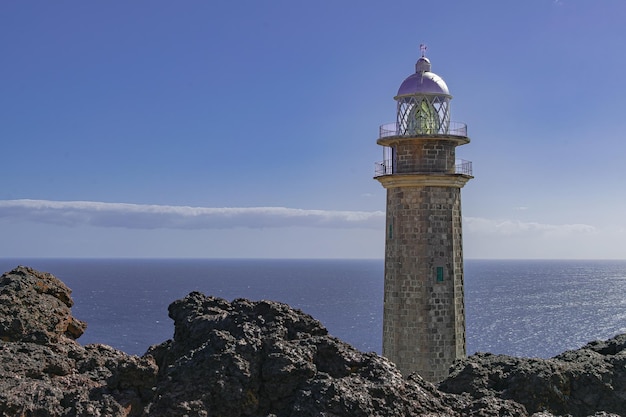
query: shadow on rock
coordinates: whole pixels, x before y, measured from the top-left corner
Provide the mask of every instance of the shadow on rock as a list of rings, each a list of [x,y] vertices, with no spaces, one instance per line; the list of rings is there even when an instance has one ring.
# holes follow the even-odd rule
[[[364,353],[331,336],[319,322],[307,314],[278,302],[238,299],[231,302],[194,292],[170,305],[169,314],[174,322],[174,339],[152,347],[140,358],[101,344],[81,346],[76,341],[86,328],[85,323],[73,317],[71,291],[54,276],[24,266],[0,276],[0,417],[17,416],[98,416],[127,417],[196,416],[338,417],[463,416],[486,417],[504,416],[519,417],[546,417],[557,414],[608,416],[607,412],[620,413],[626,409],[625,357],[626,334],[604,342],[597,342],[548,360],[514,358],[500,355],[478,354],[456,363],[449,377],[436,387],[415,374],[403,378],[393,363],[373,353]]]

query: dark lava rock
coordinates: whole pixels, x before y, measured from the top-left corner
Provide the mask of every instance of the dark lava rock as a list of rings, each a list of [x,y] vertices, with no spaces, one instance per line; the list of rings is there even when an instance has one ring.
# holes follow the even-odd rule
[[[75,339],[82,335],[86,327],[86,323],[76,319],[71,314],[72,300],[71,291],[65,284],[49,273],[40,272],[27,267],[18,267],[9,273],[3,274],[0,278],[0,340],[7,341],[26,341],[42,343],[64,337]]]
[[[242,298],[231,302],[195,292],[169,306],[169,313],[175,324],[174,339],[151,349],[147,354],[155,358],[160,370],[157,394],[150,410],[150,416],[186,415],[193,416],[370,416],[458,416],[450,406],[451,401],[418,376],[405,381],[391,362],[373,353],[363,353],[327,334],[327,330],[313,318],[284,304],[269,301],[251,302]]]
[[[144,405],[152,396],[157,370],[156,365],[148,359],[131,356],[104,345],[80,346],[74,339],[80,336],[86,327],[85,323],[72,317],[70,309],[73,303],[70,295],[71,291],[54,276],[25,267],[20,267],[0,277],[0,416],[6,417],[23,416],[144,416]]]
[[[392,363],[374,353],[363,353],[329,335],[324,327],[309,315],[276,302],[238,299],[232,302],[194,292],[170,305],[169,313],[174,322],[174,339],[152,347],[140,358],[100,344],[81,346],[75,341],[85,329],[85,323],[73,317],[71,291],[54,276],[25,267],[20,267],[0,277],[0,417],[76,416],[151,417],[171,416],[364,417],[369,416],[510,417],[548,417],[557,414],[606,416],[621,414],[624,409],[625,354],[626,334],[604,342],[594,342],[576,351],[570,351],[550,360],[512,358],[498,355],[478,354],[457,363],[448,379],[442,382],[439,389],[415,374],[404,379]]]
[[[455,364],[449,377],[439,385],[440,390],[457,394],[466,393],[475,398],[496,397],[514,401],[525,406],[526,410],[531,413],[546,411],[558,415],[587,416],[599,411],[620,415],[626,412],[626,333],[604,342],[593,342],[577,350],[568,351],[551,359],[521,358],[483,353],[476,354]]]

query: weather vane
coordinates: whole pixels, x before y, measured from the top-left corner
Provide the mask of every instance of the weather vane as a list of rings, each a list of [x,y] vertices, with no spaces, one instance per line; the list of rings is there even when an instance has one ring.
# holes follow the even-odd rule
[[[420,44],[420,49],[422,58],[423,57],[425,57],[425,55],[427,48],[426,44],[422,44],[424,43]]]

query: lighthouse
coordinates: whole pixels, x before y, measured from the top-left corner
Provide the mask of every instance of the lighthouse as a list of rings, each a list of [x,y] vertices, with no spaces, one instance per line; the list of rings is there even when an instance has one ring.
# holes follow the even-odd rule
[[[383,355],[395,363],[404,375],[416,372],[428,381],[437,382],[445,378],[453,361],[466,356],[461,199],[461,188],[473,177],[471,163],[456,158],[456,147],[470,143],[465,124],[450,120],[450,101],[452,97],[444,80],[431,71],[431,64],[422,45],[421,54],[415,66],[415,72],[403,81],[394,99],[397,103],[396,122],[380,126],[377,144],[383,147],[383,161],[375,164],[375,177],[386,190],[385,264],[384,275]]]

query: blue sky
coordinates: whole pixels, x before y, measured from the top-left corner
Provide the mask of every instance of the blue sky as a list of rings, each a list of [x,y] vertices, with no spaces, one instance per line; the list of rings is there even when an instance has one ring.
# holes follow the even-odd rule
[[[133,2],[25,1],[0,3],[0,141],[2,152],[0,186],[0,257],[164,257],[383,258],[385,191],[373,178],[375,161],[382,160],[382,149],[376,143],[379,125],[394,121],[396,88],[413,72],[421,43],[426,43],[433,71],[444,78],[452,94],[452,120],[467,123],[471,144],[458,148],[457,157],[473,161],[475,179],[463,188],[464,246],[466,258],[626,258],[626,188],[624,184],[626,114],[626,4],[622,1],[531,0],[522,2],[462,1],[185,1],[138,0]]]

